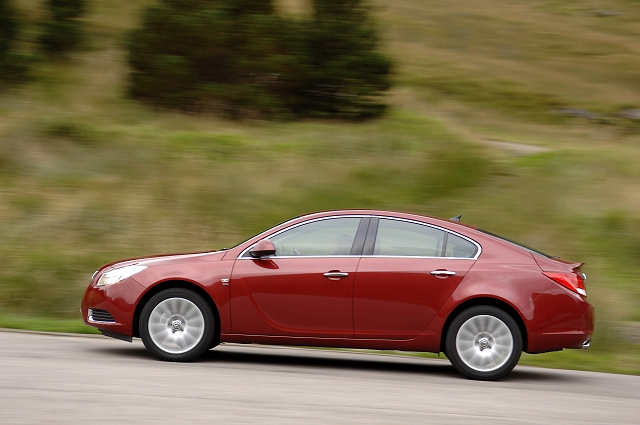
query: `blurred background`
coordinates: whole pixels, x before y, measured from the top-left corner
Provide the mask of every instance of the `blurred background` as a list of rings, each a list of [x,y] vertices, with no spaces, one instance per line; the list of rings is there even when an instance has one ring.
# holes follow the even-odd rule
[[[640,38],[640,3],[633,0],[369,0],[137,0],[0,0],[0,326],[47,330],[93,332],[81,323],[78,304],[93,272],[103,264],[128,257],[173,252],[212,250],[232,246],[264,229],[298,214],[336,208],[390,209],[444,217],[462,214],[463,221],[500,233],[551,254],[586,263],[588,297],[597,310],[597,331],[590,350],[523,356],[522,363],[640,374]]]

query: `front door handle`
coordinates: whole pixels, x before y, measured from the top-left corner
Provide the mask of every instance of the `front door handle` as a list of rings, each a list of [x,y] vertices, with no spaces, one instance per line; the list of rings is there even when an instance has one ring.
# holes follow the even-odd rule
[[[339,272],[335,271],[337,272],[330,272],[324,273],[324,276],[331,279],[337,279],[345,277],[348,277],[349,274],[345,272]]]
[[[440,277],[452,276],[456,274],[456,272],[455,271],[443,270],[433,270],[435,271],[431,271],[431,274],[435,276]]]

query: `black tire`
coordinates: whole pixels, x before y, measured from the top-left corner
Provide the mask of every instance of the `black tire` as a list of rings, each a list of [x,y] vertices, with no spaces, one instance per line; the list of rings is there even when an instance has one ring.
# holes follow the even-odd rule
[[[195,292],[182,288],[166,289],[153,296],[144,306],[140,316],[139,331],[142,340],[147,350],[159,359],[166,361],[185,362],[195,360],[215,344],[215,317],[211,309],[205,300]]]
[[[490,306],[476,306],[468,309],[459,314],[451,323],[447,331],[445,343],[445,351],[451,363],[457,371],[469,378],[479,380],[496,380],[508,374],[516,365],[520,358],[522,350],[522,334],[515,320],[506,312],[496,307]]]

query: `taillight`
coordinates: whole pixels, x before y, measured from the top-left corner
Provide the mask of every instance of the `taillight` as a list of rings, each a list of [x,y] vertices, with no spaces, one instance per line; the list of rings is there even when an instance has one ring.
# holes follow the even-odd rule
[[[585,275],[581,272],[568,273],[554,272],[543,272],[544,275],[548,277],[554,281],[571,290],[577,293],[586,297],[587,295],[585,283]]]

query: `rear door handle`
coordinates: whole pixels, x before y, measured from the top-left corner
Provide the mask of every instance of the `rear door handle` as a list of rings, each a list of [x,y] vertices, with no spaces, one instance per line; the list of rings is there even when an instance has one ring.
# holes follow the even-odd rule
[[[433,270],[435,271],[431,271],[431,273],[432,275],[441,277],[452,276],[456,274],[456,272],[455,271],[443,270]]]
[[[332,278],[339,278],[348,277],[349,274],[345,272],[326,272],[328,273],[324,273],[324,276],[331,279]]]

